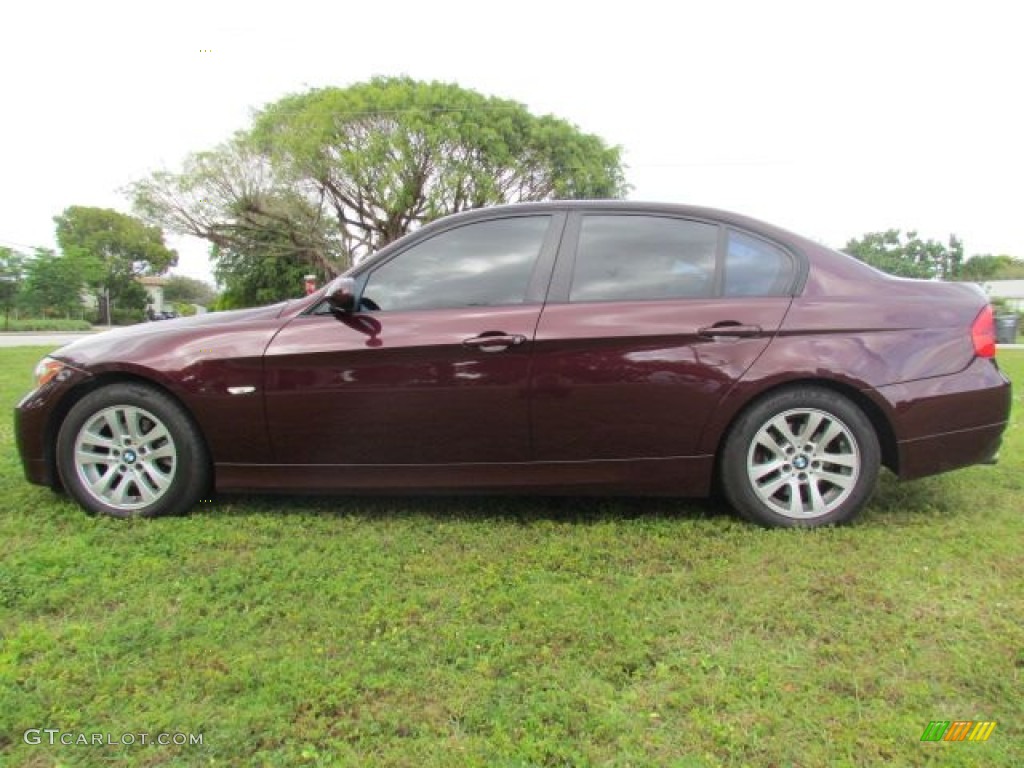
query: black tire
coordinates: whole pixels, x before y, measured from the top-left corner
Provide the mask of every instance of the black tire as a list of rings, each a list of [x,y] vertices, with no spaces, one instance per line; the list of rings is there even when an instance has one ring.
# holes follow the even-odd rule
[[[732,507],[744,518],[767,527],[813,527],[849,523],[863,507],[874,490],[880,467],[880,448],[877,435],[869,419],[853,402],[831,390],[810,386],[800,386],[776,391],[755,402],[740,415],[728,433],[720,457],[720,478],[723,492]]]
[[[211,474],[208,456],[201,434],[187,413],[169,396],[144,384],[123,382],[105,386],[90,393],[73,406],[60,428],[56,448],[57,467],[64,489],[88,511],[123,518],[181,514],[189,510],[209,487]]]

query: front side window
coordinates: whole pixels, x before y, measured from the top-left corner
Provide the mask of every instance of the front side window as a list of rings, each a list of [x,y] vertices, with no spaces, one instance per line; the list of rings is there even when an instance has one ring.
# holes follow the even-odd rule
[[[570,292],[570,302],[616,301],[708,297],[713,295],[718,227],[711,224],[667,217],[624,215],[587,215],[582,220]]]
[[[439,234],[411,247],[372,272],[362,295],[384,311],[511,305],[524,303],[533,268],[542,247],[551,216],[518,217],[471,223]]]
[[[778,296],[787,295],[792,285],[795,271],[793,260],[785,251],[763,240],[730,229],[726,254],[724,296]]]

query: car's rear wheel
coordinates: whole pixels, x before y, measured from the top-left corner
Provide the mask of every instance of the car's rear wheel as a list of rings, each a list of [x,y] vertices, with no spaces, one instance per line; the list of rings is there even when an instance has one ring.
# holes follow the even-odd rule
[[[57,466],[64,488],[89,511],[118,517],[151,516],[182,513],[188,510],[208,487],[210,472],[203,440],[190,418],[174,400],[154,388],[140,384],[122,382],[103,387],[85,396],[72,408],[60,429],[57,442]]]
[[[862,509],[875,487],[880,465],[880,447],[874,428],[862,411],[848,399],[830,390],[806,386],[777,391],[755,403],[738,418],[727,437],[721,458],[722,489],[731,505],[743,516],[762,525],[785,527],[810,527],[848,522]]]

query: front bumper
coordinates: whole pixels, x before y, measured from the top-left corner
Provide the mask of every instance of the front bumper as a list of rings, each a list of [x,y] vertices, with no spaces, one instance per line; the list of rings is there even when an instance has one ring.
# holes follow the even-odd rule
[[[14,409],[14,429],[16,444],[26,478],[30,483],[52,487],[60,485],[56,475],[54,458],[57,430],[72,401],[67,395],[90,378],[89,374],[69,366],[64,369],[60,375],[45,385],[27,394]]]

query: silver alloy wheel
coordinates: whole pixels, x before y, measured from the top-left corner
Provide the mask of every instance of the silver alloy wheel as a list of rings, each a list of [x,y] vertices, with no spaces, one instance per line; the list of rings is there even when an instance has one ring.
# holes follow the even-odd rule
[[[757,431],[748,449],[746,469],[752,489],[762,503],[778,514],[795,519],[811,519],[829,514],[842,504],[856,488],[861,468],[861,452],[854,434],[848,426],[835,416],[822,410],[799,408],[782,412],[768,421]]]
[[[176,448],[168,428],[149,411],[136,406],[120,405],[100,410],[86,420],[76,435],[74,445],[74,461],[78,476],[85,490],[98,501],[119,511],[129,512],[151,506],[165,495],[173,482],[178,465]]]

